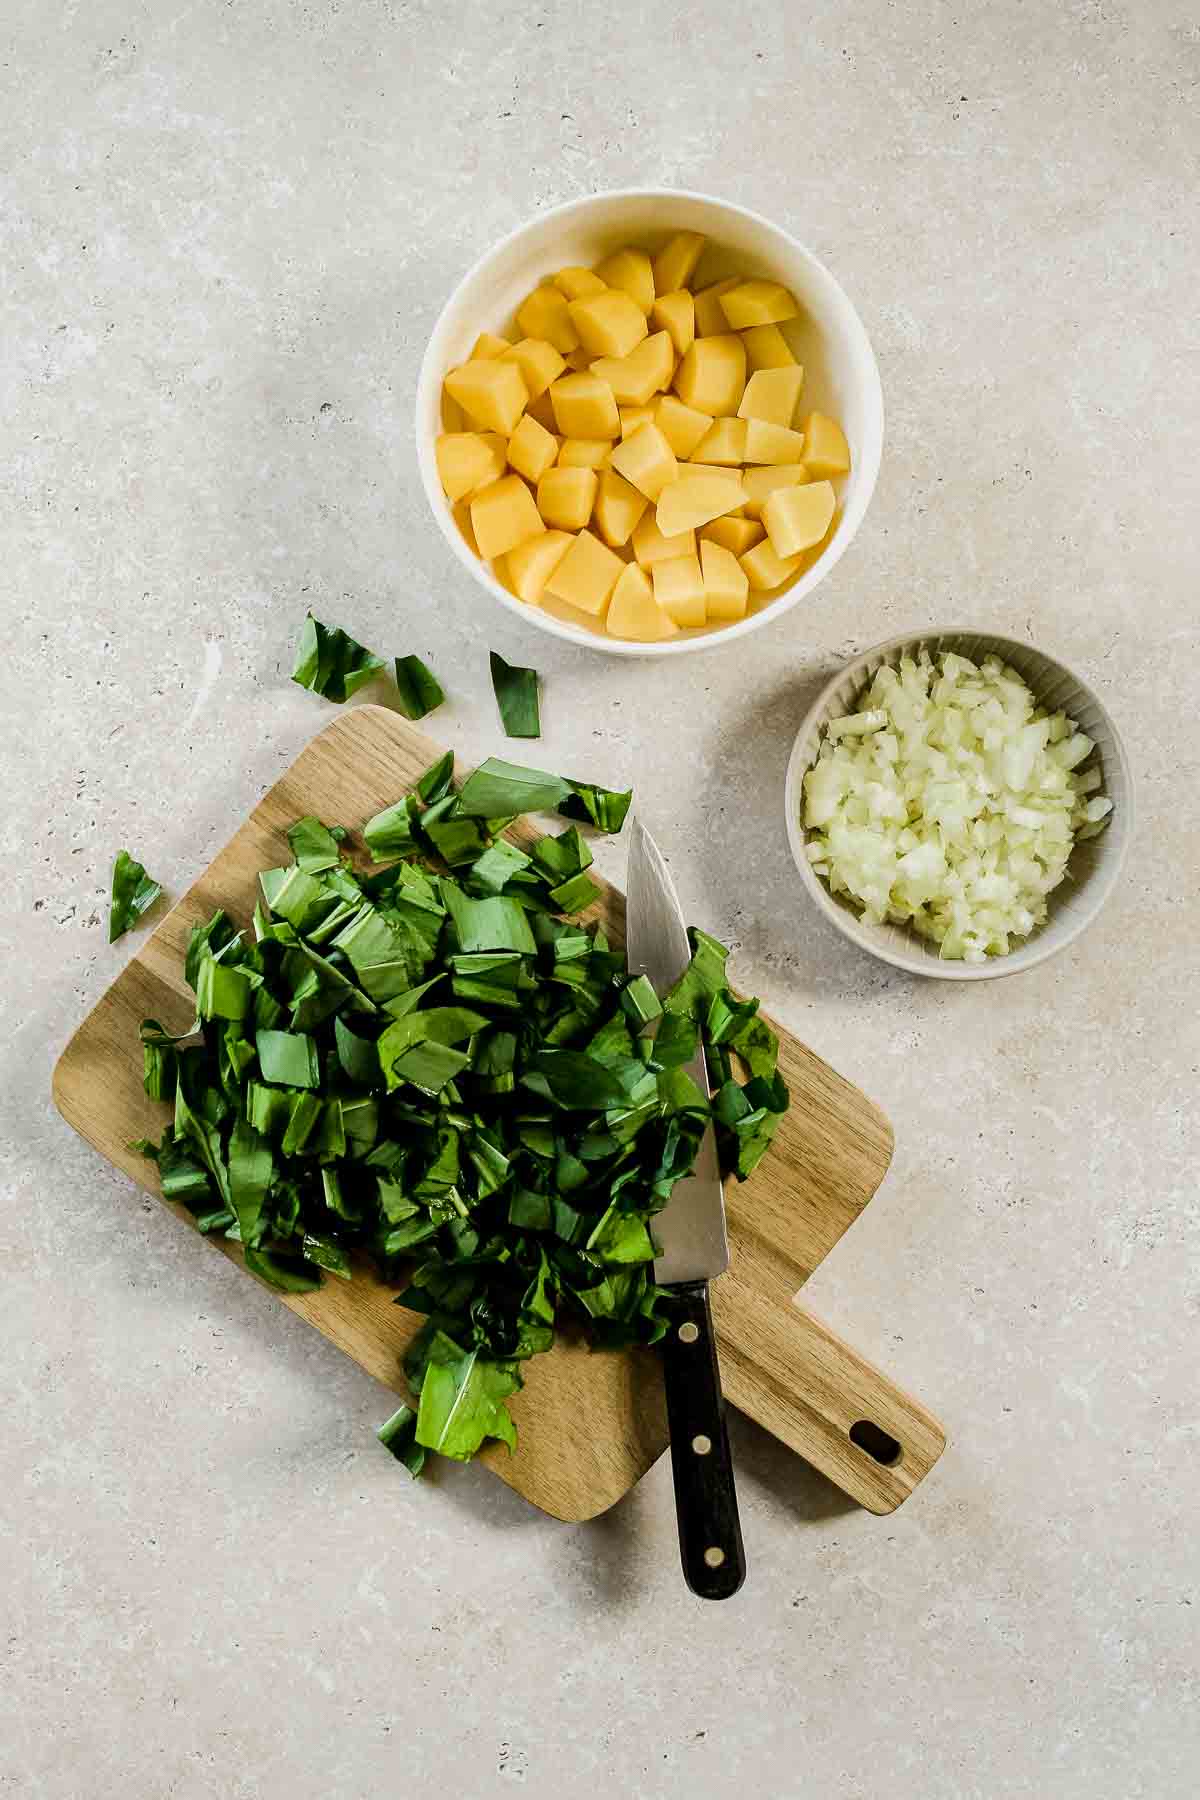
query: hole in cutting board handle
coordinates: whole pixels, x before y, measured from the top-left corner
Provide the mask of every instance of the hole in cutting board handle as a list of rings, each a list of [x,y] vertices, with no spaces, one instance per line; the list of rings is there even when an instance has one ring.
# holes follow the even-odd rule
[[[872,1421],[863,1418],[851,1426],[849,1433],[850,1440],[865,1451],[877,1462],[885,1466],[891,1466],[898,1462],[902,1454],[902,1446],[897,1440]]]

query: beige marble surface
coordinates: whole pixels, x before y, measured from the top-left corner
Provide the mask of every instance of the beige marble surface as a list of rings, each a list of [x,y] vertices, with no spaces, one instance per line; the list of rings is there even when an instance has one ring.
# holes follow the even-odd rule
[[[0,9],[0,470],[4,807],[3,1030],[0,1793],[91,1800],[352,1800],[371,1795],[765,1795],[808,1800],[1182,1800],[1196,1791],[1197,1709],[1197,672],[1200,38],[1195,9],[1165,0],[990,4],[504,6],[407,0],[10,1]],[[894,1170],[869,1212],[810,1285],[809,1301],[944,1415],[953,1443],[924,1489],[893,1519],[868,1518],[745,1422],[734,1421],[752,1577],[736,1602],[707,1610],[680,1587],[666,1468],[594,1526],[557,1527],[471,1469],[413,1488],[372,1440],[386,1395],[69,1136],[48,1103],[53,1056],[127,955],[102,930],[110,858],[126,843],[178,894],[328,713],[286,679],[306,605],[386,649],[427,651],[453,696],[436,729],[467,756],[500,749],[485,661],[489,645],[544,670],[547,763],[632,781],[672,860],[689,914],[735,943],[738,977],[889,1110],[899,1134]],[[778,217],[829,262],[859,304],[880,356],[889,416],[882,481],[860,539],[809,608],[728,653],[631,668],[546,641],[482,603],[425,517],[408,428],[416,371],[430,323],[457,276],[498,234],[559,197],[638,181],[707,188]],[[1102,919],[1068,954],[1027,978],[960,990],[908,980],[852,951],[808,910],[786,856],[779,801],[789,737],[814,682],[854,650],[903,629],[953,621],[1031,637],[1095,682],[1127,736],[1140,781],[1142,824],[1127,878]]]

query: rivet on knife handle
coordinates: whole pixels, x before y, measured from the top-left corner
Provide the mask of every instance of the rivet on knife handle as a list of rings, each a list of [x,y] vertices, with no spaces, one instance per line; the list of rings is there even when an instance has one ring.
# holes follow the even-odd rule
[[[661,1344],[682,1568],[688,1585],[700,1598],[727,1599],[742,1586],[746,1571],[733,1471],[706,1282],[694,1282],[673,1287],[672,1324]]]

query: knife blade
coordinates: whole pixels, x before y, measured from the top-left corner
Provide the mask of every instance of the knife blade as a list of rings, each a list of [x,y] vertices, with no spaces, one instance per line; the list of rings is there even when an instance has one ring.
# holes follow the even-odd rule
[[[658,1248],[654,1277],[673,1296],[672,1320],[661,1344],[682,1568],[688,1585],[700,1598],[727,1598],[737,1591],[745,1577],[745,1561],[707,1283],[730,1265],[723,1192],[713,1127],[708,1125],[689,1176],[677,1183],[665,1208],[654,1219],[653,1232]],[[631,975],[646,974],[661,999],[681,976],[691,960],[687,928],[671,876],[650,834],[637,818],[632,823],[626,903],[626,956]],[[710,1090],[702,1047],[686,1069],[706,1098]]]

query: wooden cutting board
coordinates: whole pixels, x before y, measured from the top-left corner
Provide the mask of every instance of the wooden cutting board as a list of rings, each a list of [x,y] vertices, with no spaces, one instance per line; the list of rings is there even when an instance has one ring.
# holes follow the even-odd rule
[[[782,1030],[781,1067],[793,1100],[769,1154],[749,1182],[726,1185],[732,1267],[711,1290],[727,1397],[873,1512],[889,1512],[904,1500],[942,1452],[944,1436],[934,1418],[792,1301],[796,1291],[866,1205],[886,1171],[893,1142],[887,1120],[861,1093]],[[301,754],[177,906],[163,920],[72,1037],[54,1070],[53,1095],[62,1115],[87,1141],[150,1193],[159,1191],[154,1166],[128,1147],[133,1139],[158,1136],[168,1110],[143,1094],[137,1026],[149,1016],[178,1031],[194,1016],[182,969],[189,930],[220,907],[248,926],[260,871],[289,860],[286,828],[306,813],[355,829],[412,785],[441,749],[403,719],[382,707],[362,705],[341,714]],[[668,1443],[659,1366],[654,1352],[596,1353],[568,1336],[527,1365],[526,1386],[511,1402],[520,1437],[515,1455],[496,1445],[484,1458],[500,1477],[541,1509],[563,1520],[582,1521],[610,1507],[646,1472]],[[422,1320],[392,1303],[393,1291],[363,1266],[350,1284],[330,1279],[317,1293],[274,1296],[306,1318],[387,1387],[405,1392],[400,1357]],[[614,939],[623,940],[624,898],[605,884],[588,916],[599,916]],[[181,1254],[202,1254],[210,1244],[240,1262],[239,1247],[198,1236]],[[526,842],[537,834],[518,826],[512,836]]]

